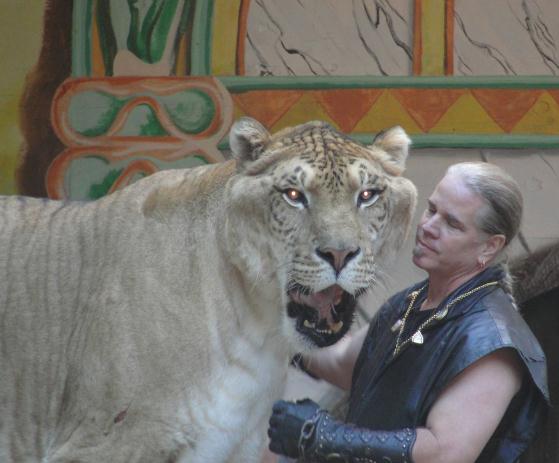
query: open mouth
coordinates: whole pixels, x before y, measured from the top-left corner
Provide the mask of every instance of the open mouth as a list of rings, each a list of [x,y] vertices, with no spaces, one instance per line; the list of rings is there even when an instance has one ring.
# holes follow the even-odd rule
[[[321,291],[313,293],[306,287],[293,282],[288,292],[289,300],[287,307],[288,316],[296,320],[296,330],[307,338],[318,347],[324,347],[333,344],[342,338],[350,328],[353,321],[357,299],[337,285],[331,286]]]

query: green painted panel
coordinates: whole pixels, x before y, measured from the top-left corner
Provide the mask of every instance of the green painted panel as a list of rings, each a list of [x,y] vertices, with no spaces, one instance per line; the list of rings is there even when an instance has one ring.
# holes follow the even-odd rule
[[[132,109],[129,114],[123,127],[118,134],[125,136],[163,136],[168,135],[167,131],[162,127],[153,109],[148,104],[140,104]]]
[[[123,169],[114,169],[109,172],[100,183],[95,183],[90,186],[88,195],[88,199],[94,200],[106,195],[109,191],[111,187],[117,179],[121,173]]]
[[[84,91],[73,96],[69,104],[68,115],[72,129],[84,136],[93,137],[104,135],[108,131],[124,105],[135,98],[140,98],[144,96],[155,99],[161,103],[177,127],[186,134],[195,134],[203,132],[211,125],[216,113],[216,108],[210,96],[199,90],[194,89],[166,96],[158,96],[151,94],[139,94],[126,98],[118,98],[102,91]],[[120,131],[119,135],[146,135],[159,136],[168,135],[167,131],[162,127],[155,112],[149,104],[140,104],[128,113],[124,128]]]
[[[130,23],[127,41],[127,49],[144,61],[150,63],[158,62],[161,58],[166,46],[169,32],[173,18],[177,12],[177,7],[180,0],[153,0],[149,3],[143,2],[137,2],[128,0],[128,5],[130,17]]]
[[[195,6],[193,28],[191,40],[191,60],[190,71],[191,75],[209,75],[211,68],[211,46],[213,6],[214,0],[195,1]]]
[[[91,37],[90,39],[91,29],[92,0],[73,0],[72,39],[72,77],[79,77],[91,75]]]
[[[107,132],[116,117],[118,113],[126,102],[126,99],[118,99],[113,96],[103,92],[91,91],[87,91],[78,94],[73,97],[70,102],[68,111],[68,115],[72,128],[83,136],[94,137],[102,135]]]
[[[65,176],[65,186],[71,200],[91,200],[96,199],[107,194],[117,178],[128,165],[131,160],[126,160],[109,164],[103,156],[92,151],[90,155],[84,156],[76,159],[71,162]],[[208,164],[202,155],[192,154],[180,159],[169,161],[162,159],[139,155],[133,160],[147,160],[152,163],[160,170],[169,169],[191,168]],[[136,176],[135,180],[141,178],[145,175],[140,173]]]
[[[473,77],[458,76],[454,77],[409,77],[351,76],[304,76],[294,77],[284,76],[280,77],[268,76],[258,77],[224,76],[218,78],[231,93],[239,93],[253,90],[276,89],[290,89],[313,90],[353,88],[474,88],[534,89],[559,88],[559,78],[552,76],[526,76],[518,77],[514,76],[496,77],[487,76]]]
[[[191,90],[172,95],[159,97],[172,118],[174,123],[184,132],[190,134],[194,134],[202,132],[210,126],[216,113],[216,109],[212,99],[205,93],[198,90]]]

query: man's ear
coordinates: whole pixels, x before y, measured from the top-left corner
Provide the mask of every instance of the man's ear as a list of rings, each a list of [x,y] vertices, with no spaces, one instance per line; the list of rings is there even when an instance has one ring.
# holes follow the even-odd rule
[[[496,234],[492,235],[485,241],[483,250],[480,257],[486,262],[490,261],[504,248],[506,240],[505,236],[502,234]]]
[[[403,129],[399,125],[378,133],[369,148],[377,154],[380,149],[381,160],[387,171],[394,175],[401,175],[405,169],[405,165],[409,152],[409,148],[411,144],[411,140]]]
[[[229,143],[233,155],[238,161],[240,165],[254,161],[258,159],[260,155],[264,150],[270,139],[270,135],[264,126],[254,119],[246,117],[244,117],[234,123],[230,130],[229,137]]]

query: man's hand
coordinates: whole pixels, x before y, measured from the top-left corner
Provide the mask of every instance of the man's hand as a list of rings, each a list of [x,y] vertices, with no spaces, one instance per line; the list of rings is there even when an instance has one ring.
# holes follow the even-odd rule
[[[269,423],[268,435],[270,439],[269,448],[272,452],[285,455],[291,458],[296,458],[300,456],[299,447],[301,433],[304,423],[314,417],[320,408],[318,404],[309,399],[303,399],[294,403],[281,400],[276,402],[273,407]]]

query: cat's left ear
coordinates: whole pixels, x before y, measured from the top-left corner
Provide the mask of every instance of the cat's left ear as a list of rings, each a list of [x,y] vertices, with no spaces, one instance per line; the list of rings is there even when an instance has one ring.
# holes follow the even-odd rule
[[[409,152],[409,148],[411,144],[411,140],[404,130],[400,126],[396,126],[378,133],[372,143],[368,148],[379,157],[385,168],[389,172],[394,175],[401,175],[405,169],[406,162]]]

